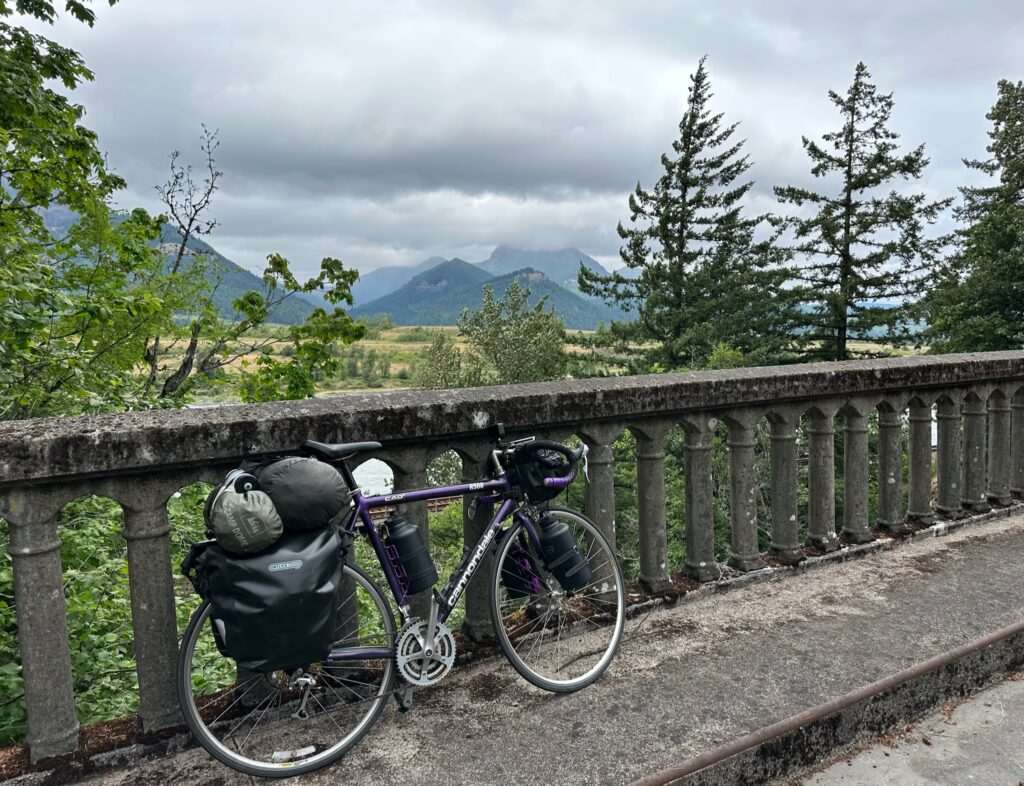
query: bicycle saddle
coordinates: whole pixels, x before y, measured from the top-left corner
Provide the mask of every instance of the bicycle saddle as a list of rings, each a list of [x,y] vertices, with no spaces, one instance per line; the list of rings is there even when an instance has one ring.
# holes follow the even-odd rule
[[[381,443],[372,441],[345,443],[323,443],[310,440],[303,443],[303,448],[329,460],[338,460],[350,458],[358,453],[373,450],[377,450],[382,447]]]

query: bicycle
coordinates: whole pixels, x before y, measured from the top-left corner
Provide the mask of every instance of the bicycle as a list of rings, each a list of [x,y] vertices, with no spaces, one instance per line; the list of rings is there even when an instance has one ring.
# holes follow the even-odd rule
[[[563,444],[529,438],[505,443],[501,424],[491,429],[496,444],[490,455],[491,477],[477,482],[368,496],[359,489],[346,462],[354,456],[383,447],[377,442],[338,444],[306,442],[302,451],[336,467],[352,491],[351,514],[342,526],[347,535],[365,537],[384,576],[401,624],[381,588],[364,570],[346,559],[335,642],[325,660],[292,671],[263,674],[242,671],[216,647],[208,600],[194,612],[181,642],[177,680],[181,709],[190,730],[203,748],[223,764],[255,777],[294,777],[336,762],[365,735],[393,696],[402,712],[411,708],[414,688],[434,686],[448,674],[455,663],[455,638],[445,623],[489,551],[496,554],[490,578],[490,612],[500,650],[522,677],[537,687],[554,692],[573,692],[590,684],[606,672],[619,646],[625,619],[624,581],[616,555],[594,523],[572,509],[540,507],[566,488],[577,475],[581,459],[586,467],[586,445],[574,450]],[[476,545],[467,550],[442,590],[433,589],[427,619],[413,617],[401,565],[390,552],[369,512],[374,508],[477,493],[472,505],[495,504],[497,509]],[[556,560],[542,552],[540,525],[549,526],[552,520],[568,526],[589,570],[585,586],[566,590],[553,573]],[[181,568],[187,576],[196,553],[211,541],[195,544]]]

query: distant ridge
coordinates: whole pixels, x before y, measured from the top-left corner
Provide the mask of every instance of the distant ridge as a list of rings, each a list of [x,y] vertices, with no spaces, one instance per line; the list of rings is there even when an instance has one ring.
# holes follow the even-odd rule
[[[446,261],[443,257],[436,256],[425,260],[415,265],[406,267],[394,266],[380,268],[361,275],[351,289],[355,306],[370,302],[399,289],[413,277]]]
[[[492,278],[488,273],[465,261],[457,258],[443,261],[430,269],[418,274],[398,289],[372,301],[355,307],[348,311],[355,318],[387,312],[398,325],[427,324],[431,325],[454,324],[454,317],[451,322],[437,321],[409,321],[410,315],[430,313],[440,308],[437,304],[447,301],[451,293],[475,289],[479,290],[483,283]]]
[[[386,312],[398,325],[453,325],[464,309],[478,309],[483,301],[483,284],[490,284],[498,298],[502,298],[513,280],[530,289],[530,304],[536,303],[539,298],[546,297],[546,308],[554,310],[571,329],[594,329],[601,323],[621,318],[620,313],[601,303],[581,297],[550,280],[543,273],[530,269],[524,269],[501,276],[489,277],[458,288],[445,287],[429,297],[425,295],[419,276],[397,292],[352,310],[352,316],[370,316]],[[479,268],[469,265],[479,273]]]
[[[504,245],[498,245],[488,259],[479,263],[480,267],[496,277],[527,268],[541,272],[550,280],[574,292],[578,292],[577,280],[579,267],[581,263],[593,272],[606,276],[608,271],[597,261],[578,249],[570,248],[555,250],[530,250],[518,249]]]

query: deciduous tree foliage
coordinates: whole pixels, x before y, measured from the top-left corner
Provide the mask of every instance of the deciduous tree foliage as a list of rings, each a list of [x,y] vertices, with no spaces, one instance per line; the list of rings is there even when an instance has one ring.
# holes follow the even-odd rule
[[[220,174],[215,167],[216,132],[203,131],[206,177],[200,181],[173,154],[170,181],[159,190],[170,215],[151,217],[141,210],[118,214],[111,207],[112,196],[126,184],[108,171],[95,134],[81,123],[84,111],[54,87],[55,83],[70,91],[93,77],[77,52],[7,21],[17,12],[50,23],[58,16],[53,4],[39,0],[0,1],[0,253],[0,419],[179,404],[188,399],[196,380],[216,381],[223,367],[250,353],[262,353],[245,375],[244,394],[248,400],[312,396],[314,378],[331,370],[333,341],[352,341],[362,334],[341,308],[315,310],[306,323],[293,328],[284,336],[253,336],[277,304],[299,292],[322,291],[330,304],[351,303],[349,289],[357,276],[335,259],[324,259],[319,275],[299,283],[282,256],[271,255],[263,277],[265,290],[246,294],[234,305],[241,318],[226,324],[214,308],[208,267],[200,255],[190,253],[189,241],[213,228],[207,213]],[[89,5],[71,0],[64,6],[70,15],[91,26],[95,18]],[[167,258],[160,246],[166,221],[176,233],[176,251]],[[287,364],[269,354],[270,348],[285,341],[295,349]],[[52,232],[54,216],[65,218],[58,234]]]
[[[857,63],[852,84],[844,96],[830,90],[829,98],[840,114],[842,127],[823,136],[822,144],[804,137],[803,146],[811,161],[811,174],[826,181],[821,191],[795,185],[774,188],[780,203],[796,208],[796,214],[775,219],[778,228],[790,231],[806,302],[808,356],[842,361],[860,353],[851,350],[852,341],[906,342],[911,328],[907,299],[916,297],[926,283],[948,238],[928,235],[928,230],[951,200],[929,201],[925,194],[890,188],[895,181],[919,179],[928,162],[922,145],[902,155],[897,150],[898,135],[888,127],[893,105],[892,94],[879,94],[864,63]]]
[[[474,311],[464,310],[458,321],[459,334],[467,340],[468,348],[465,354],[461,353],[450,336],[440,332],[420,357],[414,375],[414,383],[418,387],[439,389],[465,387],[490,384],[510,384],[562,379],[567,375],[570,360],[565,345],[567,340],[564,322],[552,310],[545,310],[545,300],[541,297],[533,306],[529,305],[529,290],[513,279],[501,300],[496,298],[492,286],[484,284],[481,308]]]
[[[579,279],[580,290],[619,306],[636,317],[634,321],[613,323],[608,335],[611,344],[631,355],[634,370],[665,370],[705,366],[711,356],[724,347],[739,351],[748,363],[769,362],[787,354],[793,342],[792,323],[796,316],[792,293],[783,287],[788,277],[779,253],[769,243],[755,242],[755,230],[764,217],[745,217],[742,204],[753,183],[744,178],[752,163],[742,152],[743,141],[733,138],[738,124],[723,124],[723,115],[708,109],[712,93],[703,58],[690,84],[687,104],[672,151],[662,156],[663,174],[650,192],[639,184],[629,199],[630,225],[617,227],[625,244],[619,253],[628,270],[603,276],[581,267]]]
[[[470,364],[480,368],[485,380],[493,384],[510,384],[562,379],[568,370],[569,358],[565,348],[566,339],[565,324],[552,310],[545,310],[545,298],[540,298],[531,308],[529,301],[530,290],[514,279],[508,286],[502,299],[495,298],[492,286],[484,284],[483,301],[479,309],[463,312],[457,323],[460,334],[466,337],[471,349]]]
[[[926,294],[921,305],[922,318],[928,325],[924,339],[934,352],[1019,349],[1024,347],[1024,83],[1001,80],[997,86],[997,100],[986,117],[992,122],[987,150],[991,157],[984,160],[964,160],[966,167],[995,179],[991,185],[961,188],[962,203],[957,210],[957,218],[962,223],[957,251],[943,267],[934,288]]]

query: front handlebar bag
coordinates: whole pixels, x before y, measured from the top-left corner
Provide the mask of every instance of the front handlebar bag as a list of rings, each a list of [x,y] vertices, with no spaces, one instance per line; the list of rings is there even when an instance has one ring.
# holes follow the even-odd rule
[[[273,547],[256,555],[232,555],[218,545],[211,545],[202,553],[199,569],[212,608],[210,617],[219,649],[237,662],[239,667],[256,672],[288,671],[323,660],[334,643],[337,626],[343,563],[342,543],[337,527],[329,527],[311,531],[285,533]]]
[[[546,447],[541,443],[528,443],[516,450],[513,457],[514,482],[532,502],[537,503],[551,500],[557,497],[564,489],[548,487],[544,483],[545,479],[565,477],[572,472],[572,464],[563,453]]]

